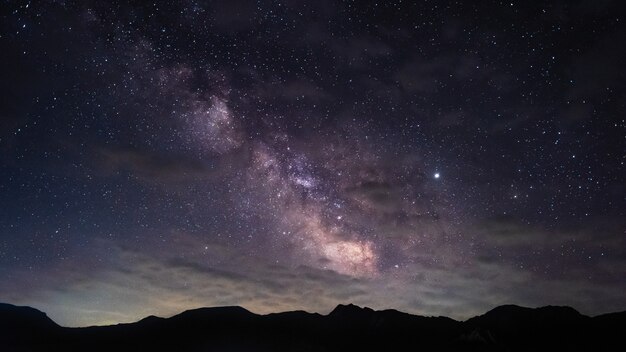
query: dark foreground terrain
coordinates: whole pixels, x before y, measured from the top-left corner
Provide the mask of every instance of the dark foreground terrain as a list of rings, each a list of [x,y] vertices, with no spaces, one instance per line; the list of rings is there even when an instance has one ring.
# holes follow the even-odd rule
[[[392,310],[376,311],[351,305],[340,305],[327,316],[299,311],[265,315],[256,315],[240,307],[205,308],[187,311],[170,318],[148,317],[135,323],[109,326],[80,328],[65,328],[58,325],[44,313],[32,308],[0,303],[0,351],[398,351],[402,350],[429,351],[626,351],[626,312],[607,314],[591,318],[580,314],[572,308],[551,306],[533,309],[510,305],[497,307],[483,315],[461,322],[445,317],[421,317]]]

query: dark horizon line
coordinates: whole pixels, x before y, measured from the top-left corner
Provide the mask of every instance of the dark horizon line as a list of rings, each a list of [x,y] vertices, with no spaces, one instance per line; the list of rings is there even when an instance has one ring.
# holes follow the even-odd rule
[[[415,317],[432,318],[444,318],[452,320],[456,322],[467,322],[472,319],[486,315],[497,310],[510,309],[515,309],[519,311],[532,311],[550,309],[566,309],[574,312],[582,317],[593,318],[616,314],[626,314],[626,310],[603,313],[591,316],[582,313],[573,307],[565,305],[549,305],[534,307],[529,307],[516,304],[506,304],[498,305],[482,314],[472,316],[464,320],[459,320],[443,315],[422,315],[410,313],[391,308],[378,310],[365,306],[361,307],[352,303],[340,303],[327,314],[302,310],[291,310],[261,314],[253,312],[244,307],[236,305],[227,306],[199,307],[185,310],[167,317],[162,317],[154,315],[149,315],[132,322],[121,322],[103,325],[69,326],[62,326],[48,316],[47,312],[31,306],[22,306],[0,301],[0,309],[4,307],[8,308],[33,310],[43,315],[55,324],[63,328],[80,328],[105,327],[135,324],[148,319],[160,319],[165,320],[191,313],[203,311],[234,310],[245,311],[245,313],[256,316],[268,316],[295,313],[302,313],[310,315],[326,317],[343,310],[374,312],[395,312]]]

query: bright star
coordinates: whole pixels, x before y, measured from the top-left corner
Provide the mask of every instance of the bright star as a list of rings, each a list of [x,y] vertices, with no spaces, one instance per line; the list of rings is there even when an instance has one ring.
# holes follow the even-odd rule
[[[435,173],[434,176],[435,179],[437,179],[441,176],[440,175],[439,173]]]

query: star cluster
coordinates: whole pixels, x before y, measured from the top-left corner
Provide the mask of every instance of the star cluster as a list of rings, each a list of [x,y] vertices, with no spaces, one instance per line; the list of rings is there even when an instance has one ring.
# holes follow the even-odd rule
[[[502,303],[572,305],[588,315],[625,309],[626,237],[624,82],[626,19],[620,2],[556,1],[544,2],[370,1],[184,1],[176,2],[4,2],[0,14],[1,89],[0,122],[0,301],[40,307],[62,324],[71,326],[132,321],[151,314],[167,315],[198,306],[241,305],[260,314],[298,308],[325,313],[339,303],[351,302],[376,308],[395,308],[414,313],[468,317]]]

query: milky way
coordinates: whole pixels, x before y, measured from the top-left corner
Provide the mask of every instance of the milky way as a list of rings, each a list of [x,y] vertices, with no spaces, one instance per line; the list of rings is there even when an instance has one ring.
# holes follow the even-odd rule
[[[166,316],[199,306],[240,305],[260,314],[299,308],[324,314],[341,302],[463,319],[499,304],[571,305],[589,315],[626,309],[625,171],[624,76],[626,21],[618,1],[485,2],[484,3],[297,1],[188,1],[131,5],[124,2],[5,2],[1,12],[0,195],[0,301],[39,307],[60,323],[73,326],[134,321],[150,314]]]

